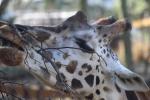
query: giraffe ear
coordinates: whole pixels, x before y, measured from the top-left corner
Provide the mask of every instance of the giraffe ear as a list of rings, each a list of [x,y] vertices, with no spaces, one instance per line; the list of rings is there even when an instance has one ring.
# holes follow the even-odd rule
[[[101,18],[92,23],[92,25],[108,25],[113,23],[116,22],[117,19],[115,17],[111,16],[105,18]]]
[[[67,20],[63,22],[63,25],[68,27],[72,30],[79,28],[85,27],[89,26],[87,21],[87,17],[82,11],[78,11],[75,15],[72,16],[67,19],[65,19]]]
[[[118,70],[115,71],[115,76],[116,80],[115,80],[117,85],[122,88],[126,90],[137,91],[148,91],[149,89],[149,88],[146,84],[143,78],[139,75],[129,70],[123,66],[122,67],[122,68]]]

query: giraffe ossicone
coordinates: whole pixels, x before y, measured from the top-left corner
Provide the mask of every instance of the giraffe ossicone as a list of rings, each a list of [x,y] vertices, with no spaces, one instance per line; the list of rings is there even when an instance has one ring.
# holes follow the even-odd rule
[[[69,18],[61,24],[55,27],[30,26],[15,25],[20,33],[21,37],[21,44],[24,44],[26,46],[22,46],[24,55],[23,54],[24,62],[24,68],[32,73],[36,78],[40,80],[46,84],[58,88],[61,82],[59,75],[61,75],[61,77],[68,86],[79,94],[81,94],[80,98],[91,100],[125,100],[125,90],[138,91],[148,91],[149,89],[145,83],[142,77],[135,73],[129,70],[120,63],[117,56],[109,46],[110,42],[114,36],[118,35],[118,33],[124,31],[131,30],[131,25],[128,21],[124,20],[116,20],[112,17],[106,18],[92,24],[88,24],[87,17],[80,11],[73,16]],[[0,34],[5,38],[11,39],[2,32]],[[41,34],[47,34],[43,36],[49,37],[43,39]],[[40,35],[36,32],[40,30],[41,31]],[[19,44],[16,40],[14,44]],[[56,67],[58,68],[54,68],[53,63]]]

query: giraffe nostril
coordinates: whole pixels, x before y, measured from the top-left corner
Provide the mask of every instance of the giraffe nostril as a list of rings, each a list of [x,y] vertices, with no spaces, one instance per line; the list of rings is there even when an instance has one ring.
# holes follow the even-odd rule
[[[125,31],[128,31],[132,29],[132,26],[130,21],[126,19],[125,24]]]
[[[109,16],[108,18],[111,24],[115,22],[116,22],[117,19],[113,16]]]

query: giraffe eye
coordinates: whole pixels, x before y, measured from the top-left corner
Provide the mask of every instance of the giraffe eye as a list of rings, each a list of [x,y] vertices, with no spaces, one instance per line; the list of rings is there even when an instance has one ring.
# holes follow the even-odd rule
[[[98,30],[102,29],[102,26],[98,26],[97,29],[100,29]]]

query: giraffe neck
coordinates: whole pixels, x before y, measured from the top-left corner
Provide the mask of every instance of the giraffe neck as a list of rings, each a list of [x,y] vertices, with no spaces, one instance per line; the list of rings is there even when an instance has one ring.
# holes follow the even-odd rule
[[[110,77],[104,73],[102,63],[103,60],[99,58],[96,54],[92,54],[86,53],[80,50],[68,49],[62,49],[61,52],[58,50],[49,50],[49,52],[51,52],[53,60],[58,67],[59,68],[59,72],[63,78],[66,83],[67,84],[74,90],[78,93],[81,94],[83,94],[82,97],[87,99],[91,99],[91,98],[95,100],[102,99],[109,100],[110,98],[114,98],[110,100],[116,100],[120,98],[124,95],[124,91],[117,86],[114,82],[112,77]],[[34,73],[34,76],[40,78],[38,77],[42,78],[42,82],[44,82],[48,85],[53,86],[58,86],[60,81],[57,75],[58,75],[50,63],[42,58],[41,55],[37,54],[38,53],[33,50],[30,50],[29,52],[30,56],[28,56],[27,61],[29,66],[26,66],[26,68]],[[74,45],[71,44],[71,46],[76,46],[77,47],[78,46],[74,44]],[[37,72],[38,74],[38,75],[36,74]],[[116,95],[118,96],[113,96]]]

